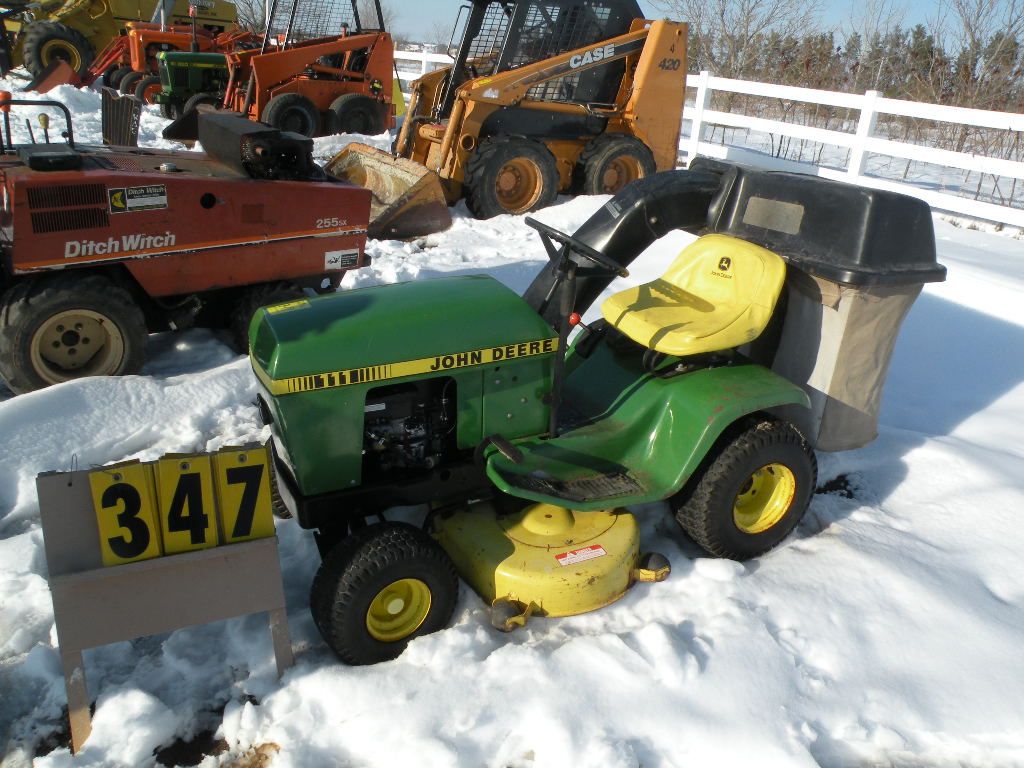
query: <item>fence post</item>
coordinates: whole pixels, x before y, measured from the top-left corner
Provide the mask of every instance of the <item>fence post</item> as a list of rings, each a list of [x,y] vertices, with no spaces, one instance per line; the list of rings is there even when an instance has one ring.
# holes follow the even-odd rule
[[[880,94],[877,90],[869,90],[864,93],[859,121],[856,132],[856,142],[852,148],[847,173],[853,181],[864,174],[866,159],[866,141],[873,134],[876,124],[877,117],[876,104]]]
[[[686,161],[687,167],[697,155],[703,126],[703,113],[710,100],[710,90],[708,83],[710,74],[708,70],[703,70],[697,76],[698,82],[696,88],[694,111],[691,120],[691,132],[686,148]]]

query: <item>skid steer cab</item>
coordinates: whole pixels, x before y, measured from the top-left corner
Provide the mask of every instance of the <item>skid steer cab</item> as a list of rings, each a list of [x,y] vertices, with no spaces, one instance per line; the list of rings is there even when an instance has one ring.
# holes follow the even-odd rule
[[[521,297],[486,275],[455,277],[364,289],[260,311],[250,326],[250,357],[260,383],[259,405],[271,432],[281,496],[302,527],[313,528],[324,560],[310,592],[313,617],[330,646],[350,664],[396,657],[413,637],[445,627],[455,604],[459,574],[491,607],[492,624],[507,631],[534,616],[562,616],[596,609],[620,598],[635,581],[659,581],[669,574],[667,559],[640,546],[637,524],[627,507],[665,499],[685,532],[711,555],[742,560],[760,555],[784,541],[802,517],[816,488],[815,450],[840,450],[865,444],[875,437],[880,393],[899,326],[924,282],[940,280],[929,207],[916,199],[801,175],[764,172],[697,161],[692,170],[657,174],[623,189],[571,236],[531,219],[550,261]],[[675,228],[701,235],[653,280],[605,291],[652,242]],[[423,527],[383,520],[389,507],[429,504]],[[586,326],[578,319],[603,294],[601,319]]]

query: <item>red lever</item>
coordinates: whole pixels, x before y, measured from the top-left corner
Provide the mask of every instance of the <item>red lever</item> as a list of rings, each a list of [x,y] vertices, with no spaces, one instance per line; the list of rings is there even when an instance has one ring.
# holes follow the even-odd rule
[[[570,326],[573,327],[581,323],[581,317],[578,312],[574,312],[569,315],[568,321]]]

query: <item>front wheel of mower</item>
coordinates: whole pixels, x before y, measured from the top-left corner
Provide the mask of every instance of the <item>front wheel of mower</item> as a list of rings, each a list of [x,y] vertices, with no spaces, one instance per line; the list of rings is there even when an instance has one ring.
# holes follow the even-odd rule
[[[253,315],[261,307],[302,299],[306,297],[303,289],[291,283],[283,282],[274,282],[245,287],[236,301],[230,317],[229,324],[232,345],[236,352],[244,355],[248,350],[248,334]]]
[[[134,91],[134,95],[146,105],[150,105],[156,103],[155,98],[162,90],[162,86],[159,77],[154,75],[151,75],[140,78],[137,82]]]
[[[344,662],[355,665],[369,664],[396,658],[413,638],[440,630],[450,621],[458,594],[458,578],[451,560],[441,547],[423,531],[405,523],[388,522],[364,527],[345,538],[326,555],[311,587],[310,604],[314,621],[329,646]]]
[[[781,543],[802,518],[809,504],[816,484],[817,466],[814,452],[804,437],[791,424],[771,419],[763,419],[751,422],[725,445],[706,467],[701,475],[692,479],[671,502],[676,518],[686,533],[709,554],[736,560],[745,560],[764,553]]]
[[[335,134],[350,134],[377,135],[386,131],[382,105],[367,96],[360,94],[343,94],[335,99],[331,104],[329,110],[329,116],[331,120],[331,132]]]
[[[582,193],[587,195],[604,194],[614,194],[633,181],[652,175],[656,172],[656,164],[651,150],[642,142],[632,136],[605,134],[590,141],[581,154],[577,168],[577,177],[582,181]]]
[[[143,73],[134,70],[127,73],[122,77],[118,86],[118,92],[123,95],[134,95],[136,86],[144,77]]]
[[[294,132],[307,137],[312,137],[316,135],[320,126],[320,114],[316,107],[311,100],[297,93],[278,94],[270,99],[261,116],[260,121],[280,130]]]
[[[502,214],[521,214],[548,206],[556,200],[559,184],[559,177],[555,158],[543,143],[529,139],[498,137],[483,140],[468,161],[465,179],[467,207],[476,218],[485,219]]]
[[[81,77],[85,77],[95,56],[95,48],[81,32],[64,24],[56,22],[34,22],[29,25],[24,37],[23,56],[25,66],[33,76],[37,76],[56,60],[63,60]]]
[[[123,375],[138,372],[144,361],[147,330],[143,313],[126,290],[99,275],[86,275],[76,272],[37,282],[26,282],[15,285],[0,299],[0,372],[13,392],[23,393],[73,379],[104,375]]]

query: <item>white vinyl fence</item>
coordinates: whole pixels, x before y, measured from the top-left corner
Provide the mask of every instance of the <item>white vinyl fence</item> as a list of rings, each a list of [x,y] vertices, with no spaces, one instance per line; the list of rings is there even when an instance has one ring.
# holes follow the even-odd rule
[[[970,178],[982,173],[1021,188],[1019,198],[1024,206],[1024,162],[968,152],[956,152],[924,144],[893,140],[875,135],[879,116],[900,116],[920,119],[934,125],[949,124],[1009,132],[1024,133],[1024,114],[987,111],[884,98],[877,90],[860,95],[714,77],[705,71],[687,78],[687,87],[696,93],[685,109],[679,150],[681,166],[700,155],[783,170],[793,170],[845,181],[872,188],[903,192],[925,200],[935,209],[1024,228],[1024,208],[968,197]],[[841,122],[843,130],[827,129],[799,123],[710,109],[715,92],[759,97],[788,105],[819,105],[843,110],[852,117]],[[772,146],[786,137],[830,148],[832,152],[817,152],[821,164],[798,162],[758,150],[758,142],[750,139],[757,135],[770,135]],[[451,57],[443,54],[395,51],[396,63],[404,88],[416,77],[451,63]],[[927,166],[911,180],[895,178],[884,170],[894,160],[905,160],[903,178],[912,161]],[[934,169],[963,172],[951,181],[948,174],[936,174]],[[711,141],[707,135],[719,129],[719,141]]]

